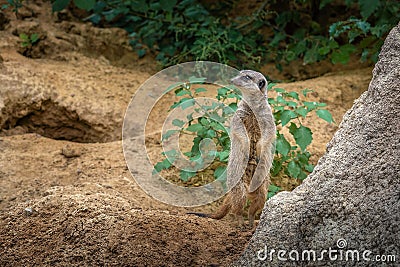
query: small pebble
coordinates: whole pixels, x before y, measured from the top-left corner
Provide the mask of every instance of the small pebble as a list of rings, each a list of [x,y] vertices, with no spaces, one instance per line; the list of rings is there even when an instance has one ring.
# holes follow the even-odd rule
[[[32,208],[30,207],[28,207],[24,209],[25,213],[25,215],[30,216],[33,212]]]

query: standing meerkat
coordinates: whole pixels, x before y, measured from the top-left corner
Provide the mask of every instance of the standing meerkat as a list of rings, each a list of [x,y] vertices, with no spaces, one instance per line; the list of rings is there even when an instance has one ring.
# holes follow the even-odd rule
[[[238,108],[233,117],[231,123],[231,147],[227,169],[227,185],[231,190],[228,194],[219,210],[213,214],[191,213],[199,216],[220,219],[230,213],[234,214],[240,226],[244,225],[243,214],[243,210],[247,199],[251,201],[248,211],[249,226],[253,227],[255,217],[256,213],[263,208],[270,181],[269,172],[272,165],[276,128],[271,108],[268,103],[267,92],[267,82],[265,78],[261,73],[250,70],[241,70],[239,74],[230,81],[242,91],[242,100],[238,103]]]

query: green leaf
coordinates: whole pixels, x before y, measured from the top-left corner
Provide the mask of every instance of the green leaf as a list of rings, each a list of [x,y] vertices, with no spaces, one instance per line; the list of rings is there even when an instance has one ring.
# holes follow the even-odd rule
[[[218,154],[220,161],[225,162],[228,160],[229,156],[229,151],[220,151],[222,152],[218,152]]]
[[[229,106],[225,106],[223,109],[223,116],[227,116],[233,114],[236,110],[237,109],[233,109]]]
[[[296,92],[289,92],[288,95],[289,96],[297,100],[299,100],[299,94]]]
[[[339,47],[339,44],[334,40],[330,40],[328,44],[330,45],[328,46],[332,49],[335,49]]]
[[[131,5],[132,10],[139,12],[143,12],[144,13],[148,11],[149,9],[149,7],[145,0],[138,0],[134,1],[130,1],[132,2]]]
[[[176,96],[180,96],[187,95],[191,96],[191,92],[188,90],[182,88],[175,91]]]
[[[296,54],[292,51],[288,50],[290,51],[287,51],[285,55],[286,57],[286,61],[289,62],[294,61],[296,58],[297,60],[297,58]]]
[[[205,83],[205,82],[207,78],[203,77],[195,77],[193,76],[189,78],[189,83],[194,84],[201,84]]]
[[[299,165],[294,161],[293,160],[289,162],[287,166],[287,171],[290,176],[296,178],[298,177],[301,171],[301,169]]]
[[[218,88],[217,91],[218,95],[222,96],[226,95],[226,93],[230,90],[224,87],[220,87],[222,88]]]
[[[318,49],[318,53],[321,55],[327,55],[330,51],[331,50],[330,47],[326,46],[322,47]]]
[[[304,89],[301,91],[304,97],[306,97],[308,93],[312,92],[314,91],[308,88],[307,88],[305,89]]]
[[[22,33],[19,35],[20,39],[22,39],[24,41],[28,41],[29,39],[28,35],[24,33]]]
[[[160,4],[162,8],[163,9],[169,12],[172,12],[175,5],[176,5],[177,1],[178,0],[160,0]]]
[[[178,130],[168,130],[164,135],[163,133],[162,140],[166,140],[167,139],[174,134],[180,131]]]
[[[270,89],[271,91],[273,87],[277,85],[276,83],[272,83],[272,82],[268,84],[267,88],[268,92]]]
[[[360,10],[360,12],[363,18],[366,19],[373,13],[374,13],[377,8],[378,8],[380,0],[359,0]]]
[[[213,130],[209,129],[208,131],[207,129],[207,136],[211,138],[217,137],[216,136],[216,132]]]
[[[367,34],[371,27],[370,23],[366,22],[367,21],[358,20],[356,23],[357,27],[364,33],[362,34]]]
[[[225,180],[226,180],[226,174],[225,169],[226,171],[226,166],[219,166],[215,169],[214,174],[215,179]],[[225,171],[225,175],[224,173]],[[225,179],[224,178],[225,176]]]
[[[167,93],[175,89],[176,88],[184,85],[184,82],[178,82],[176,83],[175,83],[167,87],[167,89],[163,92],[166,93]]]
[[[305,150],[308,145],[312,142],[312,133],[310,129],[309,128],[302,125],[301,124],[299,128],[293,123],[292,122],[289,128],[289,131],[293,136],[296,142],[303,151]]]
[[[196,175],[196,172],[188,172],[190,171],[181,170],[180,175],[180,179],[185,182],[188,181],[188,180]]]
[[[309,111],[305,108],[303,107],[297,107],[294,111],[298,114],[304,118],[306,117]]]
[[[322,9],[328,4],[332,2],[332,0],[322,0],[319,5],[319,7],[320,11]]]
[[[313,110],[317,108],[317,103],[315,102],[303,101],[304,106],[306,106],[309,111]]]
[[[306,164],[308,165],[305,165],[305,170],[311,173],[314,169],[314,165],[310,164]]]
[[[175,119],[172,121],[172,125],[179,127],[183,127],[185,124],[185,122],[181,120],[177,119]]]
[[[296,106],[297,108],[297,103],[293,101],[287,101],[287,106],[295,108]]]
[[[333,121],[333,119],[331,114],[328,110],[322,109],[320,109],[316,111],[317,116],[322,119],[328,122],[328,123],[332,123]]]
[[[290,123],[290,120],[297,117],[297,114],[294,112],[290,110],[284,110],[281,115],[281,122],[282,126],[285,126],[289,121]]]
[[[280,187],[273,184],[270,184],[268,188],[268,191],[275,192],[277,192],[282,189]]]
[[[279,32],[275,32],[273,39],[270,41],[269,45],[273,47],[276,46],[278,46],[279,43],[286,38],[286,34],[284,32],[280,31]]]
[[[276,141],[276,152],[283,155],[283,156],[287,156],[291,148],[291,146],[289,142],[288,142],[284,136],[284,135],[279,134]]]
[[[276,99],[278,103],[279,103],[286,106],[287,105],[287,101],[280,95],[278,95]]]
[[[53,2],[52,7],[52,11],[54,12],[58,12],[66,8],[70,2],[70,0],[57,0]]]
[[[225,133],[226,129],[223,125],[218,122],[214,121],[213,120],[210,124],[211,128],[212,128],[217,131],[224,131]]]
[[[200,124],[193,124],[189,126],[185,129],[188,131],[192,132],[196,132],[201,130],[205,127]]]
[[[139,58],[142,58],[146,53],[146,49],[138,49],[136,52]]]
[[[271,172],[272,176],[276,176],[282,169],[283,165],[282,167],[282,160],[278,159],[280,158],[275,158],[273,162],[272,169],[271,167]]]
[[[281,189],[280,187],[272,184],[270,184],[268,188],[268,199],[270,198],[280,191]]]
[[[333,64],[339,63],[343,64],[347,64],[348,63],[350,59],[350,55],[356,50],[355,46],[350,44],[345,44],[347,45],[340,46],[338,50],[334,51],[331,56],[331,60]]]
[[[94,5],[96,4],[96,0],[74,0],[74,3],[78,8],[83,9],[88,11],[92,9],[93,9]]]
[[[170,168],[172,165],[168,159],[164,159],[162,162],[158,162],[154,167],[154,169],[156,172],[160,172],[162,170]]]
[[[287,91],[285,89],[281,88],[273,88],[274,91],[278,93],[284,93]]]
[[[305,53],[303,61],[305,65],[306,64],[307,64],[315,62],[318,60],[318,56],[319,54],[317,48],[317,46],[315,46],[311,49],[308,49]]]
[[[205,126],[209,126],[210,125],[210,121],[205,117],[201,117],[199,120],[200,123]]]
[[[194,99],[189,99],[185,101],[180,104],[180,106],[183,110],[194,105],[195,103]]]
[[[301,170],[297,178],[301,180],[305,180],[303,179],[307,178],[307,174],[303,171]]]
[[[195,91],[197,93],[204,92],[208,91],[204,88],[196,88]]]
[[[32,44],[35,44],[39,39],[39,34],[35,33],[34,33],[30,36],[30,40]]]

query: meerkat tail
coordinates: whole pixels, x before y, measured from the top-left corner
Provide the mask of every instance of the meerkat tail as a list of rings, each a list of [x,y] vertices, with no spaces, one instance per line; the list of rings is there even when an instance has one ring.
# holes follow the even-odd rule
[[[211,214],[202,213],[196,212],[189,212],[185,214],[191,215],[195,215],[199,217],[206,218],[210,218]]]
[[[224,203],[216,213],[210,214],[210,218],[219,220],[226,216],[229,212],[231,208],[231,207],[229,203]]]
[[[186,214],[194,215],[204,218],[210,218],[218,220],[223,218],[224,217],[229,213],[230,209],[230,204],[228,203],[224,203],[217,212],[210,214],[195,212],[189,212]]]

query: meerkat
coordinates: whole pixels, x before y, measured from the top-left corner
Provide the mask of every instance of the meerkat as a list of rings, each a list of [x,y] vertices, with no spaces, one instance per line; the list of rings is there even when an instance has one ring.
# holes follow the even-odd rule
[[[238,76],[234,77],[231,82],[242,91],[242,98],[232,119],[230,136],[231,140],[231,148],[227,168],[227,186],[231,189],[219,210],[213,214],[191,213],[202,217],[207,217],[215,219],[220,219],[224,217],[229,213],[233,213],[240,227],[244,225],[243,210],[247,199],[251,200],[248,212],[249,227],[253,227],[255,217],[257,212],[263,208],[270,181],[269,172],[272,165],[276,130],[273,114],[267,98],[267,81],[261,73],[250,70],[241,70]]]

